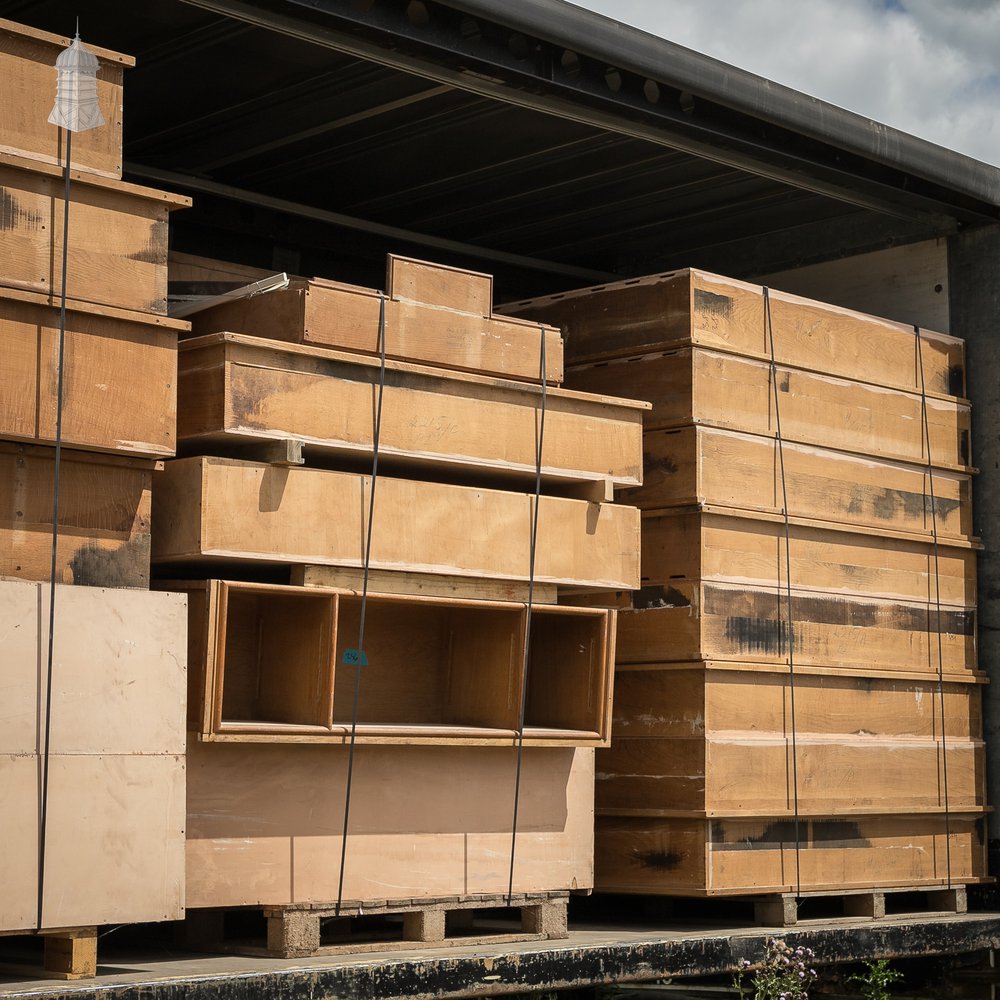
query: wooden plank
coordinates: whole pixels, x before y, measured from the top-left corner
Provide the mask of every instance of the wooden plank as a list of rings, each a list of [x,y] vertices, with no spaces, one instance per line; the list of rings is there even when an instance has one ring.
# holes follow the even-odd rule
[[[65,159],[64,132],[48,122],[55,91],[55,62],[60,53],[71,44],[71,39],[0,19],[0,79],[4,80],[6,98],[0,108],[0,153],[13,153],[49,164],[63,165]],[[97,98],[105,123],[103,127],[76,134],[71,160],[74,167],[112,178],[120,178],[122,171],[122,94],[123,70],[134,65],[132,57],[94,47],[87,43],[87,49],[98,57]]]
[[[250,737],[249,741],[343,743],[351,730],[355,674],[346,653],[358,643],[360,602],[356,594],[323,589],[212,581],[161,585],[192,590],[190,718],[203,739]],[[368,594],[363,674],[359,695],[357,735],[361,742],[463,743],[511,745],[516,735],[521,703],[525,615],[523,604]],[[528,745],[608,745],[609,739],[614,613],[597,609],[537,607],[532,618],[525,724]]]
[[[644,438],[644,486],[621,492],[620,500],[650,510],[702,504],[739,511],[756,511],[780,515],[783,505],[781,467],[775,439],[704,427],[648,432]],[[783,449],[785,487],[791,516],[853,530],[858,527],[875,528],[886,535],[900,532],[931,537],[933,528],[929,478],[925,469],[902,463],[858,457],[827,449],[785,442]],[[932,475],[938,535],[949,540],[965,540],[972,534],[971,479],[966,473],[938,470]]]
[[[574,369],[571,380],[573,389],[610,394],[626,385],[631,394],[654,404],[644,417],[647,431],[695,423],[775,437],[779,428],[785,441],[815,445],[879,458],[926,464],[929,456],[936,467],[964,469],[971,465],[969,403],[951,398],[926,398],[927,436],[924,430],[924,403],[919,392],[888,389],[782,365],[777,367],[778,404],[769,363],[700,347],[685,348],[620,363],[610,363]]]
[[[71,217],[67,291],[74,299],[161,314],[166,312],[167,274],[167,218],[170,209],[189,205],[191,200],[79,172],[71,188]],[[61,293],[59,261],[62,253],[64,208],[61,170],[14,156],[0,155],[0,228],[5,233],[0,245],[0,273],[3,286],[28,289],[55,296]]]
[[[792,522],[789,527],[792,584],[797,589],[861,594],[896,599],[943,602],[949,605],[975,606],[976,600],[976,552],[973,548],[939,544],[936,563],[933,542],[830,530]],[[764,520],[755,516],[683,510],[675,512],[646,512],[642,522],[642,573],[644,585],[669,585],[676,580],[705,580],[777,587],[786,584],[785,525],[779,520]]]
[[[173,754],[91,754],[69,753],[50,756],[43,928],[61,928],[94,924],[118,924],[179,919],[184,913],[185,756]],[[5,891],[0,896],[0,931],[31,932],[36,926],[38,839],[39,765],[35,755],[0,755],[0,803],[4,849],[0,854],[0,877]]]
[[[661,815],[787,817],[825,815],[914,813],[945,808],[942,777],[947,758],[948,790],[947,808],[960,812],[985,806],[983,742],[949,738],[942,749],[941,741],[879,737],[826,738],[800,733],[793,750],[790,738],[742,732],[702,738],[622,738],[617,735],[610,749],[599,754],[596,805],[602,813]]]
[[[149,585],[151,483],[155,462],[66,450],[62,453],[60,492],[60,521],[57,550],[57,582],[97,586],[145,588]],[[54,450],[49,448],[0,443],[0,575],[30,580],[48,580],[51,568]]]
[[[749,357],[770,359],[770,342],[765,326],[762,287],[696,270],[682,270],[508,304],[500,308],[503,313],[559,325],[566,338],[567,364],[571,366],[616,358],[640,356],[692,343]],[[920,391],[921,382],[913,327],[772,290],[769,295],[776,362],[781,364],[910,391]],[[964,345],[958,338],[921,330],[924,379],[929,394],[964,395]]]
[[[94,977],[97,972],[97,927],[91,927],[68,934],[50,934],[45,936],[44,953],[44,976],[68,980],[74,980]]]
[[[531,322],[497,316],[481,311],[483,275],[420,262],[408,262],[409,277],[403,281],[404,296],[390,291],[385,301],[385,341],[387,358],[532,382],[540,381],[540,338],[544,332],[547,382],[555,386],[563,381],[563,349],[558,330]],[[199,335],[224,331],[315,345],[378,357],[380,292],[317,278],[294,280],[288,289],[223,304],[193,315],[193,333]],[[429,294],[431,302],[410,299],[409,294]]]
[[[398,301],[406,300],[488,317],[492,314],[493,292],[493,276],[395,255],[390,253],[387,257],[386,291],[389,297]]]
[[[430,574],[369,570],[369,590],[374,593],[495,601],[526,601],[528,596],[527,582],[515,581],[452,577]],[[293,585],[326,587],[357,592],[363,590],[363,568],[306,565],[292,567],[290,581]],[[538,604],[556,604],[558,599],[557,586],[550,584],[542,584],[535,582],[533,590],[533,601]]]
[[[187,875],[187,907],[327,903],[337,899],[346,748],[214,745],[194,743],[189,747]],[[349,900],[413,900],[506,893],[508,871],[497,859],[509,857],[511,798],[496,791],[510,787],[510,749],[412,748],[404,754],[391,747],[369,747],[354,775],[351,833],[343,894]],[[590,888],[592,881],[593,835],[593,751],[585,749],[527,749],[524,756],[514,893]]]
[[[71,303],[66,316],[62,436],[64,446],[105,451],[116,451],[153,458],[172,456],[175,450],[177,381],[176,330],[156,324],[105,316],[82,303]],[[0,433],[4,438],[42,443],[55,443],[59,325],[59,310],[40,295],[21,293],[14,299],[0,290],[0,335],[5,345],[0,364]]]
[[[784,591],[718,583],[691,584],[677,581],[672,587],[643,590],[634,600],[641,610],[624,610],[619,613],[618,663],[685,661],[709,659],[787,663],[789,618]],[[939,667],[936,607],[930,604],[872,599],[851,595],[793,591],[791,613],[795,664],[857,668],[874,665],[883,670],[925,671],[936,674]],[[941,613],[941,652],[945,674],[971,673],[976,670],[975,609],[944,607]]]
[[[171,461],[158,476],[154,550],[158,563],[235,559],[246,561],[358,566],[363,562],[370,476],[304,468],[280,468],[226,459],[194,458]],[[534,499],[528,495],[382,477],[376,491],[371,565],[375,568],[449,575],[521,580],[528,578],[528,544]],[[543,496],[540,503],[535,578],[544,583],[630,589],[638,584],[638,513],[633,508]]]
[[[344,458],[371,454],[374,414],[378,396],[379,362],[372,358],[223,333],[188,341],[181,346],[179,436],[187,449],[206,450],[244,440],[255,441],[291,437],[304,443],[308,454],[332,453]],[[534,483],[541,398],[539,388],[513,381],[388,361],[385,374],[380,432],[380,455],[387,465],[430,466],[446,477],[476,471]],[[552,388],[547,393],[542,473],[547,483],[611,482],[619,487],[641,483],[643,404]]]
[[[600,891],[691,896],[797,891],[799,883],[803,890],[932,885],[946,883],[945,818],[939,814],[891,817],[811,818],[800,825],[801,874],[796,878],[794,824],[789,820],[710,820],[630,817],[598,817],[595,839],[596,886]],[[981,881],[986,875],[984,816],[952,816],[950,820],[951,879],[961,883]]]

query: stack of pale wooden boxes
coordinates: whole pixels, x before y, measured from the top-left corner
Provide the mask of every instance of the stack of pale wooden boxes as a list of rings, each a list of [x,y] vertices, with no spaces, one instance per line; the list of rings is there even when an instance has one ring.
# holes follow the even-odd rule
[[[562,389],[562,347],[558,330],[493,314],[491,277],[390,256],[386,293],[315,279],[214,305],[192,315],[194,337],[180,345],[178,457],[154,477],[153,559],[161,586],[188,591],[190,603],[187,894],[194,939],[217,946],[226,933],[223,910],[242,906],[263,909],[271,954],[308,954],[357,941],[357,914],[397,914],[402,939],[439,940],[461,924],[469,933],[470,911],[505,904],[511,851],[518,723],[524,717],[524,750],[511,898],[528,936],[564,935],[567,893],[592,886],[594,747],[609,745],[615,611],[557,605],[557,590],[633,589],[639,582],[639,510],[610,503],[613,489],[640,484],[643,404]],[[349,830],[343,872],[340,863],[356,668],[361,672]],[[543,455],[530,631],[527,604],[539,437]],[[364,643],[358,633],[371,491],[375,491]],[[379,412],[378,476],[372,477],[375,426]]]
[[[645,422],[645,485],[622,496],[642,508],[642,591],[620,599],[613,747],[597,753],[597,886],[608,891],[686,896],[962,885],[985,877],[983,751],[975,631],[975,540],[971,538],[969,420],[962,341],[863,315],[772,292],[768,331],[763,288],[691,270],[513,304],[502,311],[559,325],[566,336],[567,385],[590,391],[614,391],[653,401]]]
[[[188,200],[121,182],[122,74],[130,59],[99,49],[98,95],[106,126],[74,136],[69,221],[66,326],[50,737],[45,744],[45,716],[61,280],[64,133],[46,122],[55,94],[55,59],[70,40],[0,21],[0,229],[0,643],[2,724],[0,743],[0,935],[59,929],[46,937],[47,972],[72,977],[93,973],[97,924],[175,919],[183,914],[185,597],[149,591],[151,482],[158,460],[175,453],[177,333],[188,325],[166,318],[167,214]],[[46,836],[40,845],[40,802],[47,806]],[[44,890],[38,902],[41,851],[44,855]],[[41,795],[47,750],[48,795]]]

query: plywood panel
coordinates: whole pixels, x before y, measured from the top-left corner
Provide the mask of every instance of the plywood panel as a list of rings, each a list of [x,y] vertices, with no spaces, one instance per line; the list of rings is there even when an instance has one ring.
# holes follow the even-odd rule
[[[750,357],[770,359],[770,340],[765,327],[763,289],[759,286],[694,270],[682,270],[504,305],[502,312],[558,325],[566,337],[568,365],[649,354],[687,344],[696,344]],[[778,363],[885,386],[920,391],[921,379],[913,327],[772,290],[770,300],[775,359]],[[960,339],[922,330],[923,377],[928,393],[964,395],[964,348]]]
[[[391,288],[385,301],[385,350],[388,358],[533,382],[541,381],[541,337],[545,337],[545,373],[548,383],[558,385],[563,379],[563,347],[558,331],[549,326],[492,315],[484,306],[483,275],[446,268],[424,262],[408,262],[408,277],[395,281],[400,290]],[[295,279],[288,289],[223,304],[193,315],[193,330],[196,335],[225,331],[290,341],[378,356],[380,292],[317,278],[311,280]]]
[[[0,19],[0,77],[4,82],[6,96],[0,108],[0,152],[19,154],[49,164],[63,164],[65,156],[65,133],[47,121],[55,93],[55,62],[60,53],[71,44],[71,39]],[[119,179],[122,171],[122,86],[123,70],[135,64],[131,57],[87,44],[86,48],[98,57],[97,98],[105,123],[102,127],[75,134],[71,160],[75,168]]]
[[[192,744],[189,749],[189,812],[187,858],[188,907],[331,901],[337,899],[346,750],[326,747],[264,747]],[[510,749],[414,748],[403,753],[391,748],[367,747],[358,752],[355,770],[343,898],[384,900],[507,891],[514,760]],[[582,749],[528,749],[524,756],[514,892],[528,892],[589,887],[592,879],[593,823],[593,751]]]
[[[163,754],[110,755],[56,754],[50,758],[43,927],[52,928],[180,919],[184,911],[184,888],[185,764],[183,755]],[[0,881],[5,887],[0,899],[0,932],[27,931],[35,928],[37,887],[39,767],[34,756],[0,756],[0,799],[4,848],[0,855]]]
[[[181,345],[179,434],[188,447],[204,450],[248,439],[296,438],[307,442],[309,452],[328,451],[344,456],[368,455],[372,445],[379,376],[376,359],[224,333],[187,341]],[[388,361],[385,374],[379,453],[387,464],[406,459],[437,468],[439,477],[476,468],[534,480],[541,399],[538,387],[506,380]],[[624,486],[641,483],[642,404],[550,388],[545,399],[545,432],[542,461],[545,480],[581,481],[607,479]]]
[[[306,468],[282,468],[224,459],[197,458],[171,461],[157,479],[156,560],[166,562],[229,558],[272,562],[360,565],[362,561],[370,477]],[[372,567],[454,575],[525,579],[528,575],[528,554],[533,498],[527,495],[382,477],[377,484],[371,563]],[[542,496],[539,517],[536,579],[545,582],[630,589],[638,584],[638,511],[626,507]]]
[[[175,321],[72,303],[68,309],[65,342],[62,432],[64,446],[103,451],[116,451],[153,458],[174,455],[176,431],[177,329],[186,326]],[[55,443],[58,364],[59,310],[40,294],[7,289],[0,292],[0,333],[5,347],[0,359],[0,433],[6,438],[42,443]]]
[[[150,489],[154,462],[65,450],[61,455],[60,518],[57,552],[57,582],[99,586],[145,588],[149,583],[150,523]],[[0,575],[32,580],[48,580],[51,570],[52,516],[54,468],[54,449],[0,443]]]
[[[71,214],[67,292],[73,299],[160,314],[166,313],[167,273],[167,217],[170,209],[190,205],[190,199],[80,173],[71,188]],[[0,224],[5,236],[0,243],[0,273],[4,285],[32,290],[55,297],[61,293],[62,230],[64,213],[62,174],[59,168],[0,154],[0,200],[3,206]]]

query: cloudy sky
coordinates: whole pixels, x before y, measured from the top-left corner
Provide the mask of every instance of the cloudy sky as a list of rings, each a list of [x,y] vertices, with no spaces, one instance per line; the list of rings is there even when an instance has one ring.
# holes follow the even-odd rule
[[[573,0],[577,3],[822,99],[1000,166],[1000,0]]]

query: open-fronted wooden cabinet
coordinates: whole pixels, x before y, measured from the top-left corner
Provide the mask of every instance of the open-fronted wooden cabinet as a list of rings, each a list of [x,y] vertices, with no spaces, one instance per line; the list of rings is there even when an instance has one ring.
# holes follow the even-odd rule
[[[524,689],[524,742],[534,745],[607,746],[610,740],[611,685],[615,638],[615,611],[598,608],[533,606],[530,621],[525,603],[371,594],[367,598],[363,665],[356,667],[362,597],[355,591],[212,580],[162,585],[190,593],[190,659],[189,726],[204,741],[345,742],[351,731],[356,669],[361,669],[356,737],[363,742],[509,744],[517,738]]]

